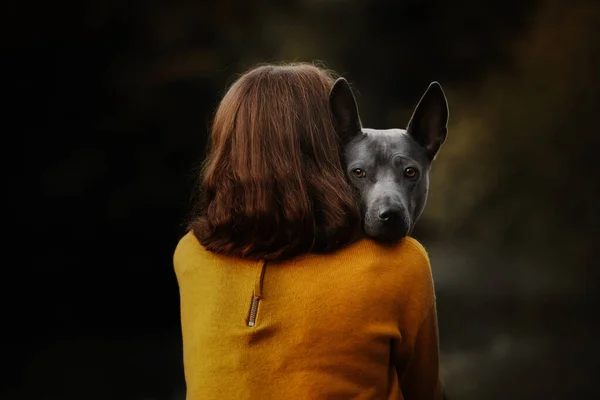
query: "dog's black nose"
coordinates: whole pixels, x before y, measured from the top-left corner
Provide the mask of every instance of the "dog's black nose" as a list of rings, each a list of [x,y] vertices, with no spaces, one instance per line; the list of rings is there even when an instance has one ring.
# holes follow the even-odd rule
[[[401,209],[400,208],[390,207],[386,207],[388,208],[384,208],[380,209],[378,215],[380,219],[385,221],[392,220],[396,220],[402,217]]]

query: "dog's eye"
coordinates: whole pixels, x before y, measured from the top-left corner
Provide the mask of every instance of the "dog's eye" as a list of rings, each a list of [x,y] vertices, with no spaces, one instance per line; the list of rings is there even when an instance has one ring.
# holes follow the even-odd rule
[[[408,178],[414,178],[418,175],[418,171],[415,168],[409,167],[404,170],[404,175]]]
[[[352,171],[355,177],[356,176],[358,178],[364,178],[366,176],[366,172],[363,170],[359,168],[357,168]]]

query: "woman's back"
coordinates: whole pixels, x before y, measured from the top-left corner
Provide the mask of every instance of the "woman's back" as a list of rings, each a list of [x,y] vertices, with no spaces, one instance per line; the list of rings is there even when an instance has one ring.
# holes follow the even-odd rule
[[[437,325],[431,270],[426,252],[416,240],[408,238],[393,246],[383,246],[364,239],[331,254],[310,254],[279,262],[242,259],[208,252],[191,232],[180,240],[175,252],[174,264],[180,288],[184,357],[188,400],[205,399],[400,399],[407,398],[430,399],[440,398]]]
[[[350,128],[332,114],[331,104],[334,75],[310,64],[259,66],[240,76],[227,90],[216,111],[210,134],[210,144],[200,177],[199,198],[188,226],[190,232],[180,241],[173,259],[180,290],[184,361],[188,400],[233,399],[439,399],[437,330],[432,280],[428,257],[418,242],[408,238],[393,246],[382,246],[359,238],[361,233],[360,201],[344,170],[342,143]]]

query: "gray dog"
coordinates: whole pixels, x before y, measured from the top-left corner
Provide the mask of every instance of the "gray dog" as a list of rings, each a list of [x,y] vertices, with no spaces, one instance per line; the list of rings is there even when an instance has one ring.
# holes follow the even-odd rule
[[[336,123],[336,127],[343,140],[346,168],[351,181],[359,192],[364,214],[363,228],[366,235],[380,241],[395,241],[407,235],[412,231],[426,204],[429,185],[429,172],[432,163],[447,135],[448,107],[447,100],[440,84],[436,82],[431,83],[416,107],[406,129],[389,129],[383,130],[363,128],[360,119],[355,99],[348,82],[343,78],[338,78],[330,93],[330,103]]]

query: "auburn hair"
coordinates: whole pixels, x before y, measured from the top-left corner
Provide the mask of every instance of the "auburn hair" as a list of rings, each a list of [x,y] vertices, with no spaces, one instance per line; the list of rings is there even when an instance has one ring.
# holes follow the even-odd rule
[[[341,141],[335,129],[333,116],[329,103],[329,94],[334,82],[334,75],[329,71],[311,64],[297,63],[277,65],[271,64],[258,66],[241,75],[230,87],[219,104],[211,128],[208,151],[201,172],[198,197],[189,226],[201,244],[211,252],[252,259],[279,260],[290,258],[305,253],[323,253],[333,251],[356,240],[360,229],[359,202],[342,166]]]

